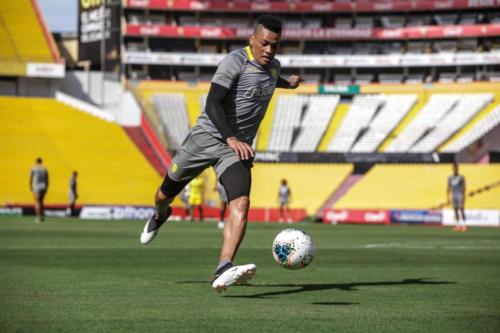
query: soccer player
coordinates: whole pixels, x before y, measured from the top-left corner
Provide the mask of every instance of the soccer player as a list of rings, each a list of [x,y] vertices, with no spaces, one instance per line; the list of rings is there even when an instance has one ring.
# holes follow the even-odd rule
[[[190,214],[191,217],[194,221],[194,208],[198,208],[200,222],[203,220],[203,206],[204,198],[203,200],[204,183],[203,179],[200,175],[191,181],[190,184],[189,200]]]
[[[458,163],[453,164],[453,174],[448,177],[447,198],[448,205],[451,202],[453,206],[455,217],[456,225],[453,230],[456,231],[467,231],[466,220],[464,212],[465,194],[466,188],[465,177],[459,173]]]
[[[75,208],[76,202],[77,197],[78,199],[77,188],[77,178],[78,174],[77,171],[73,171],[69,182],[69,191],[68,195],[69,201],[69,216],[75,216],[76,214]]]
[[[36,160],[36,164],[32,167],[30,175],[30,189],[33,194],[36,217],[35,222],[39,223],[44,221],[44,199],[48,189],[49,183],[49,178],[48,171],[42,164],[42,160],[39,156]]]
[[[220,215],[220,219],[218,223],[218,227],[219,229],[223,229],[225,224],[225,217],[228,201],[227,196],[225,192],[225,190],[221,183],[217,181],[215,189],[213,190],[218,192],[220,201],[220,210],[219,208]]]
[[[287,221],[289,223],[293,222],[291,221],[290,214],[289,203],[291,195],[291,191],[288,185],[287,186],[287,181],[286,179],[282,179],[278,194],[278,198],[280,203],[280,215],[279,222]]]
[[[281,37],[281,21],[271,15],[264,15],[259,17],[249,41],[249,46],[231,52],[220,62],[212,79],[205,108],[169,167],[166,177],[157,192],[155,200],[156,212],[147,222],[141,235],[141,243],[146,244],[152,241],[161,226],[172,212],[170,205],[174,198],[188,182],[208,167],[212,166],[228,197],[229,215],[223,231],[223,241],[218,264],[212,280],[212,288],[218,291],[224,290],[230,285],[246,282],[256,274],[255,264],[233,265],[233,261],[245,234],[251,184],[251,170],[254,152],[251,146],[261,121],[263,119],[275,88],[297,88],[301,80],[299,76],[293,74],[287,79],[280,78],[280,63],[275,57]]]

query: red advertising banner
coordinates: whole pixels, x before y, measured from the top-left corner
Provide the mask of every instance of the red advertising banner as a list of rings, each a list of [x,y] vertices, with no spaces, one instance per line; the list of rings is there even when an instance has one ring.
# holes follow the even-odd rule
[[[278,208],[250,208],[248,215],[248,221],[255,222],[271,222],[273,223],[280,222],[280,216]],[[289,219],[288,221],[281,221],[284,223],[297,223],[307,217],[307,213],[305,209],[291,209]],[[204,214],[205,218],[219,219],[219,209],[214,207],[210,207],[204,206]],[[173,216],[180,218],[185,218],[184,208],[180,207],[173,207]],[[198,213],[196,209],[194,213],[196,219],[198,217]]]
[[[341,209],[328,209],[323,212],[323,219],[324,223],[333,224],[351,223],[372,224],[390,224],[390,211],[386,210],[363,210]]]
[[[136,8],[143,8],[187,11],[234,12],[314,12],[318,13],[331,12],[339,13],[356,12],[390,12],[440,10],[465,9],[478,8],[492,8],[500,6],[500,0],[419,0],[405,1],[401,0],[387,1],[370,1],[366,0],[345,2],[323,1],[301,1],[297,2],[279,1],[263,1],[259,2],[243,1],[224,1],[220,0],[208,1],[184,0],[127,0],[127,7]]]
[[[334,28],[304,29],[284,29],[282,36],[284,40],[300,40],[304,39],[315,40],[346,40],[359,39],[363,40],[374,39],[387,40],[410,39],[430,39],[496,36],[500,36],[500,24],[481,24],[477,25],[460,25],[438,26],[407,27],[403,28],[389,29],[378,28],[372,29],[338,29]],[[166,25],[155,25],[127,24],[125,34],[129,36],[153,36],[169,38],[180,38],[227,39],[247,39],[253,31],[250,29],[245,29],[225,27],[170,26]]]

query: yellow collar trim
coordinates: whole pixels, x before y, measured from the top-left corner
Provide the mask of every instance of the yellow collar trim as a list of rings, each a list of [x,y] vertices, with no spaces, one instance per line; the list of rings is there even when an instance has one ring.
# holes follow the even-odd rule
[[[250,61],[256,60],[255,59],[251,51],[250,46],[247,46],[246,49],[247,55]]]

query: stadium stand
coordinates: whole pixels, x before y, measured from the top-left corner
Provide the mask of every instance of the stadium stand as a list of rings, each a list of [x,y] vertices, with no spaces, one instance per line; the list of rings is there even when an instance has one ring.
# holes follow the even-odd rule
[[[355,143],[359,136],[361,131],[368,126],[369,123],[383,102],[383,96],[379,95],[356,95],[354,98],[349,110],[342,123],[341,126],[330,143],[328,149],[331,152],[348,152]]]
[[[308,101],[308,97],[303,95],[283,95],[278,98],[269,144],[268,149],[272,151],[287,151],[291,150],[294,131],[300,127],[302,113]]]
[[[298,90],[289,91],[278,89],[271,101],[254,145],[265,161],[266,151],[286,152],[290,154],[268,154],[270,160],[284,156],[333,157],[347,164],[275,164],[255,162],[252,206],[269,208],[276,206],[277,184],[281,178],[287,178],[292,186],[294,208],[306,208],[310,215],[325,207],[369,208],[434,207],[442,203],[442,182],[451,173],[449,165],[439,166],[376,165],[364,177],[366,156],[384,155],[377,152],[411,152],[459,152],[500,124],[499,111],[491,102],[498,102],[498,87],[473,81],[498,79],[500,71],[497,63],[500,41],[492,32],[499,16],[483,8],[438,10],[430,15],[416,1],[409,10],[380,13],[373,9],[356,12],[352,6],[342,12],[328,11],[311,14],[300,6],[274,12],[283,19],[285,30],[281,51],[277,57],[282,61],[282,76],[299,73],[305,81]],[[123,40],[125,77],[147,79],[140,82],[131,79],[129,85],[137,85],[137,97],[154,115],[144,113],[157,133],[167,138],[159,144],[169,150],[176,150],[204,107],[210,80],[220,59],[231,50],[245,46],[255,20],[262,11],[238,11],[239,1],[220,11],[209,10],[212,2],[204,3],[205,10],[178,7],[193,2],[123,1]],[[3,174],[30,168],[36,156],[42,155],[54,177],[48,199],[49,203],[66,202],[67,176],[72,168],[80,171],[82,184],[81,203],[151,205],[151,195],[161,179],[118,125],[105,122],[49,99],[1,99],[2,117],[1,134],[7,157],[2,159]],[[59,61],[34,2],[22,0],[17,4],[0,1],[0,64],[10,58],[17,65],[35,61],[53,63]],[[473,207],[491,208],[498,197],[498,186],[493,186],[498,169],[463,166],[475,194],[468,202]],[[32,203],[28,190],[12,198],[13,188],[26,188],[24,175],[15,180],[1,179],[7,188],[0,198],[1,202]],[[211,190],[216,179],[209,169],[204,175],[207,185],[206,197],[208,206],[214,206],[218,199]],[[424,198],[427,188],[413,192],[419,181],[434,185],[435,198]],[[320,95],[331,81],[341,84],[333,94]],[[395,188],[403,183],[409,197],[408,202]],[[28,142],[36,142],[23,151],[20,159],[12,158]],[[461,31],[454,36],[438,34],[456,28]],[[123,183],[117,190],[109,184],[110,180]],[[387,182],[389,197],[382,201],[378,196],[385,196]],[[23,129],[14,128],[13,124],[28,124]],[[352,157],[363,156],[352,166]],[[128,58],[128,51],[136,51],[135,57]],[[332,152],[341,154],[294,154]],[[218,6],[226,6],[228,2],[218,2]],[[414,179],[404,181],[410,173]],[[276,179],[276,188],[269,184]]]
[[[167,5],[158,3],[154,5],[149,2],[129,2],[124,9],[125,22],[124,41],[126,50],[132,50],[139,41],[154,52],[142,51],[133,63],[126,61],[127,75],[133,78],[138,68],[147,73],[147,77],[158,78],[160,73],[170,73],[170,79],[177,80],[202,81],[209,78],[204,71],[216,66],[217,61],[199,57],[200,54],[223,54],[244,46],[257,16],[266,8],[283,19],[284,29],[281,52],[284,56],[297,55],[291,62],[283,62],[283,69],[296,69],[309,82],[363,83],[373,80],[359,69],[378,67],[381,73],[375,80],[385,83],[411,82],[417,78],[408,76],[409,71],[419,72],[421,78],[425,75],[429,81],[446,82],[467,82],[473,80],[489,80],[498,69],[498,14],[493,3],[448,4],[444,9],[436,3],[419,2],[411,5],[398,3],[399,10],[392,9],[382,12],[366,3],[328,2],[323,9],[315,8],[312,1],[296,1],[292,3],[271,1],[224,3],[207,3],[202,11],[198,11],[193,2],[192,7],[186,7],[174,0]],[[190,63],[188,67],[180,60],[159,61],[154,58],[155,51],[172,53],[187,52]],[[361,58],[342,58],[334,62],[324,62],[325,66],[318,66],[322,61],[319,56],[330,55],[343,56],[353,54]],[[142,63],[140,59],[152,59],[153,66],[135,66]],[[331,67],[349,73],[331,73]],[[313,75],[307,72],[313,68],[320,72]],[[387,54],[400,61],[391,61]],[[390,7],[394,4],[389,0],[386,5]],[[479,76],[469,73],[484,72]]]
[[[92,204],[115,204],[150,205],[153,191],[161,181],[160,177],[130,140],[124,131],[116,124],[102,120],[62,104],[53,99],[0,97],[0,144],[2,152],[0,167],[0,203],[31,204],[33,200],[28,185],[29,171],[36,157],[40,156],[48,168],[50,176],[50,185],[46,200],[48,204],[63,204],[67,202],[69,174],[76,169],[79,173],[79,203]]]
[[[188,134],[189,130],[189,122],[186,108],[184,95],[180,93],[173,93],[171,94],[156,94],[152,96],[152,101],[155,107],[155,109],[160,119],[161,123],[170,139],[171,149],[177,150]]]
[[[252,189],[250,201],[253,207],[266,207],[273,206],[278,207],[279,203],[278,198],[278,192],[279,184],[281,179],[287,179],[292,193],[290,206],[293,208],[305,208],[310,215],[314,214],[352,171],[352,165],[348,164],[305,164],[259,163],[255,163],[252,173]]]
[[[258,131],[255,143],[257,150],[264,151],[268,149],[268,145],[269,143],[272,130],[273,121],[274,113],[272,111],[276,110],[276,105],[279,95],[275,93],[271,99],[270,103],[269,103],[267,112],[262,121]]]
[[[325,132],[318,147],[317,152],[327,152],[328,146],[334,135],[337,131],[342,121],[349,110],[349,104],[345,103],[339,103]]]
[[[460,95],[456,94],[432,94],[427,103],[409,124],[405,128],[389,145],[385,151],[388,152],[404,152],[409,151],[412,146],[424,135],[433,128],[436,123],[448,112],[454,107],[458,100]]]
[[[397,94],[393,95],[386,95],[384,105],[369,124],[367,129],[351,150],[353,152],[374,152],[398,124],[417,101],[417,95],[413,94]]]
[[[60,61],[59,53],[52,38],[51,34],[47,32],[42,17],[39,13],[35,1],[20,0],[18,1],[0,1],[0,75],[19,75],[24,76],[27,72],[26,65],[29,63],[54,63]]]
[[[436,151],[438,147],[442,144],[479,112],[493,101],[493,94],[465,94],[460,96],[458,103],[453,108],[434,124],[432,130],[409,150],[411,152],[431,152]]]
[[[326,129],[333,115],[340,98],[338,95],[331,95],[317,96],[311,95],[304,115],[300,127],[300,131],[295,141],[291,150],[295,152],[315,152]]]
[[[447,164],[439,165],[376,165],[343,197],[335,204],[335,208],[344,209],[428,209],[440,206],[446,199],[447,180],[452,171],[452,166]],[[461,164],[460,173],[464,175],[466,179],[467,193],[500,181],[500,165],[493,164],[485,165]],[[477,208],[500,208],[499,193],[498,187],[466,199],[466,208],[470,209]],[[484,203],[481,198],[485,198]]]
[[[478,140],[485,135],[491,130],[500,124],[500,106],[496,106],[494,109],[479,121],[470,129],[448,145],[444,147],[443,152],[457,153],[462,150],[466,148],[473,143]]]

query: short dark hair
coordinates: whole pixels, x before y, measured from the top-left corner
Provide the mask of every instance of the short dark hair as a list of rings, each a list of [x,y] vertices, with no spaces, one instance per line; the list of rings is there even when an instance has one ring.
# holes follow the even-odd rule
[[[271,15],[266,14],[258,17],[255,27],[254,31],[256,30],[259,25],[261,25],[265,28],[269,30],[278,34],[281,34],[282,28],[282,23],[280,19],[276,17]]]
[[[42,163],[42,159],[39,157],[37,158],[36,159],[36,163]]]

